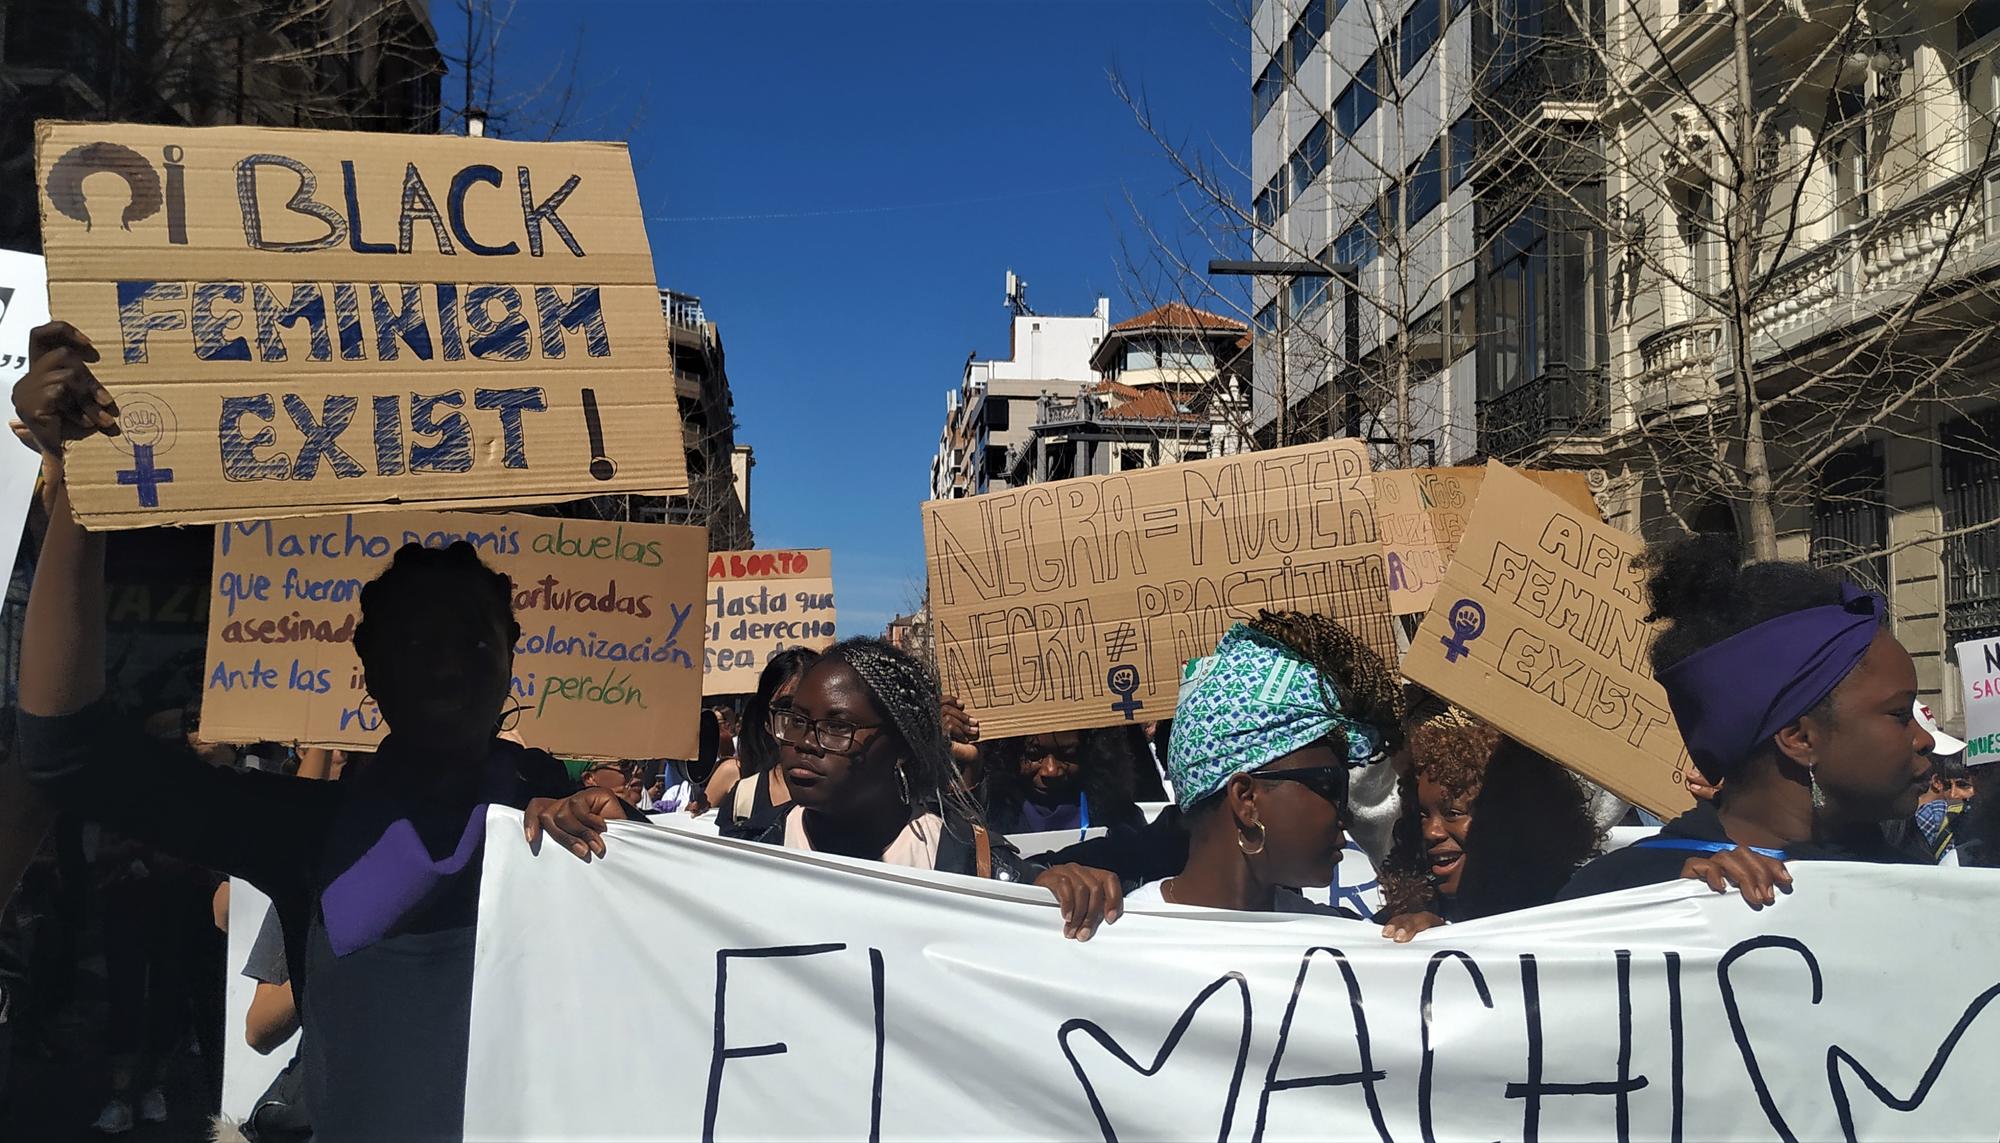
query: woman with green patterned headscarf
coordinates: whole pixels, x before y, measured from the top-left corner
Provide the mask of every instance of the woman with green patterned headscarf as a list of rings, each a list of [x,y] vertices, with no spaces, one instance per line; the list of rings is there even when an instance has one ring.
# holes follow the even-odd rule
[[[1312,904],[1297,890],[1328,885],[1344,844],[1349,772],[1394,750],[1401,725],[1402,701],[1399,683],[1377,655],[1350,632],[1326,617],[1293,612],[1265,612],[1252,624],[1239,624],[1225,635],[1214,655],[1188,663],[1177,707],[1167,766],[1189,833],[1188,860],[1178,875],[1142,886],[1125,897],[1127,905],[1160,902],[1247,911],[1346,912]]]

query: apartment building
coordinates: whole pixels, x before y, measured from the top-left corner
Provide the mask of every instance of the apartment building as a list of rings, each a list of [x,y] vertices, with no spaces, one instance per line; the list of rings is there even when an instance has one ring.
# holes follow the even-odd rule
[[[750,473],[755,459],[751,448],[735,441],[736,421],[722,338],[717,324],[709,319],[699,297],[663,288],[659,296],[668,321],[674,358],[673,375],[682,427],[689,491],[684,497],[634,497],[632,519],[706,527],[711,551],[746,550],[754,546],[751,525]]]
[[[1246,323],[1172,301],[1112,326],[1089,363],[1100,380],[1066,393],[1049,393],[1036,400],[1026,439],[1008,449],[1002,470],[1009,485],[1112,473],[1247,451],[1251,447],[1249,397],[1250,340]]]
[[[1027,303],[1025,283],[1008,271],[1006,302],[1012,316],[1008,357],[983,361],[969,354],[958,387],[947,394],[946,416],[930,475],[930,498],[949,499],[978,495],[1004,484],[1009,450],[1028,440],[1034,423],[1036,403],[1046,394],[1071,394],[1095,380],[1091,359],[1109,331],[1110,300],[1100,297],[1092,314],[1080,316],[1045,315],[1034,312]]]

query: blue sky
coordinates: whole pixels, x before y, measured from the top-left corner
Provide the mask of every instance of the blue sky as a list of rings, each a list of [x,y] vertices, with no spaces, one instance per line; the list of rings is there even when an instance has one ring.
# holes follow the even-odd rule
[[[933,0],[926,2],[719,0],[565,3],[523,0],[501,37],[501,87],[533,89],[581,43],[577,115],[565,138],[629,138],[660,283],[699,296],[723,334],[741,441],[756,447],[752,521],[759,547],[831,547],[843,634],[871,634],[920,596],[923,567],[919,514],[945,406],[969,351],[990,358],[1008,350],[1002,276],[1011,267],[1030,283],[1030,302],[1042,313],[1087,313],[1100,292],[1112,298],[1114,321],[1135,312],[1121,248],[1145,249],[1127,192],[1165,228],[1180,228],[1174,173],[1114,92],[1106,72],[1116,67],[1179,139],[1242,166],[1249,150],[1248,52],[1230,0]],[[462,101],[447,77],[446,105]]]

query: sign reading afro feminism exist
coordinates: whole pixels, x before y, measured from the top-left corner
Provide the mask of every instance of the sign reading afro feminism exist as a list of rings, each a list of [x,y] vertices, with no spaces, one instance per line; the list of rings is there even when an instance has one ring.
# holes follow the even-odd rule
[[[1344,440],[1026,487],[923,505],[930,605],[944,690],[961,698],[988,737],[1170,718],[1185,661],[1211,653],[1228,627],[1265,609],[1315,612],[1334,617],[1393,664],[1397,657],[1368,457],[1359,442]]]
[[[121,405],[125,434],[74,445],[68,473],[75,511],[93,529],[403,508],[519,504],[608,493],[684,493],[687,483],[666,328],[629,157],[621,143],[542,144],[442,136],[44,122],[37,125],[37,173],[52,312],[90,335],[103,357],[94,370]]]
[[[277,741],[350,748],[371,748],[387,731],[352,646],[363,587],[388,567],[397,550],[410,542],[438,549],[463,540],[491,567],[510,576],[521,635],[515,646],[510,704],[519,714],[505,720],[528,744],[573,757],[693,759],[696,755],[704,628],[700,615],[706,568],[705,528],[602,522],[503,513],[373,513],[308,519],[230,523],[216,527],[201,738],[221,742]]]

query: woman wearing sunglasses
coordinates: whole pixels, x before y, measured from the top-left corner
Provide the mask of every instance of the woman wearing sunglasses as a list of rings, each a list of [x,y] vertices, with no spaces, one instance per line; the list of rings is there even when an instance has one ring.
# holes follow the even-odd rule
[[[1127,904],[1160,902],[1244,911],[1352,914],[1310,902],[1297,890],[1328,885],[1344,844],[1349,771],[1383,755],[1399,732],[1402,702],[1398,684],[1376,654],[1334,621],[1318,615],[1264,612],[1255,623],[1233,627],[1211,657],[1190,662],[1181,690],[1167,764],[1189,836],[1188,859],[1178,875],[1141,886],[1125,898]]]

